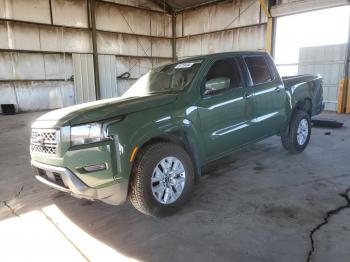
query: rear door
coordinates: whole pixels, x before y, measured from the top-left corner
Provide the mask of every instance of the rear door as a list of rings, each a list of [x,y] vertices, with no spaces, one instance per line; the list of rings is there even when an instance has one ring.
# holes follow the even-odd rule
[[[198,105],[201,128],[205,145],[204,145],[208,160],[217,158],[236,147],[246,143],[251,139],[250,125],[250,121],[252,117],[252,89],[245,86],[239,62],[234,56],[229,58],[221,59],[214,61],[209,68],[202,82],[201,91],[201,98]],[[208,94],[204,92],[206,82],[215,78],[220,78],[225,77],[230,78],[230,86],[226,89],[216,92]]]
[[[249,55],[243,57],[250,77],[250,84],[253,90],[254,95],[253,99],[254,107],[254,115],[252,119],[252,124],[254,127],[255,138],[257,139],[271,135],[282,130],[287,119],[286,112],[286,93],[283,85],[272,64],[272,60],[262,53],[257,55]]]

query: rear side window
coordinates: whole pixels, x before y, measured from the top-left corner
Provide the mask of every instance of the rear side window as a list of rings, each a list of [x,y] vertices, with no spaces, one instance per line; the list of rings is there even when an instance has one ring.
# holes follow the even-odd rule
[[[241,87],[243,86],[243,82],[241,76],[240,69],[235,59],[231,58],[231,59],[218,60],[212,65],[206,77],[206,81],[210,80],[214,78],[222,77],[226,77],[230,79],[230,88],[234,88]]]
[[[250,56],[244,58],[249,71],[254,85],[255,85],[271,81],[272,79],[268,64],[263,56]]]

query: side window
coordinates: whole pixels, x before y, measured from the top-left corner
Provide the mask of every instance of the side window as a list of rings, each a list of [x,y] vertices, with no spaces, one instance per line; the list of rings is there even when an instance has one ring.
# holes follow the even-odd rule
[[[254,85],[255,85],[271,81],[272,79],[268,64],[263,56],[249,56],[244,58],[249,71]]]
[[[208,72],[206,77],[206,81],[208,81],[214,79],[223,78],[227,78],[230,80],[229,84],[229,88],[235,88],[242,87],[243,85],[242,77],[241,76],[240,69],[235,59],[231,58],[232,59],[227,59],[216,61],[211,67]]]

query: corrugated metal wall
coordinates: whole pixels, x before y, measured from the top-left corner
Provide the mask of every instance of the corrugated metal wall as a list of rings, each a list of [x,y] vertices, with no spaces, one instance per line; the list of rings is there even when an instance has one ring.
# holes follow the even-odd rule
[[[118,96],[117,80],[116,69],[117,71],[116,58],[114,55],[99,55],[98,61],[99,63],[99,77],[100,85],[101,99],[109,98]]]
[[[83,60],[92,55],[92,49],[91,30],[88,16],[88,0],[51,0],[51,13],[49,0],[0,0],[0,103],[16,103],[21,111],[56,108],[94,99],[92,72],[90,57],[87,61]],[[172,34],[171,17],[155,4],[146,0],[116,0],[102,1],[96,0],[97,43],[100,60],[99,67],[103,74],[100,79],[102,98],[122,94],[143,73],[156,65],[172,61],[172,49],[171,40]],[[131,79],[116,79],[116,75],[131,71]],[[89,66],[89,79],[84,80],[86,74],[81,66]],[[51,100],[58,100],[49,102],[44,99],[38,99],[41,94],[45,97],[49,96]],[[74,89],[78,95],[74,100]],[[67,99],[61,96],[67,93]]]
[[[246,50],[265,50],[265,35],[267,18],[261,8],[257,0],[247,0],[243,1],[235,0],[226,4],[226,2],[189,11],[186,11],[176,17],[176,35],[178,38],[176,42],[176,53],[178,58],[182,58],[195,55],[199,55],[220,52]]]
[[[298,66],[298,74],[321,74],[323,78],[324,82],[323,88],[324,92],[324,100],[326,103],[326,110],[336,111],[337,107],[338,89],[338,85],[339,81],[343,78],[344,72],[344,66],[346,54],[347,44],[342,44],[340,45],[319,46],[313,47],[306,47],[300,49]]]
[[[93,79],[83,80],[87,72],[91,78],[91,60],[83,60],[92,54],[91,29],[88,12],[89,7],[88,0],[0,0],[0,103],[16,103],[20,110],[52,109],[94,99],[92,91]],[[173,47],[172,16],[168,14],[152,1],[144,0],[96,0],[97,50],[100,58],[99,64],[101,92],[103,98],[122,94],[143,74],[153,67],[173,61]],[[217,4],[177,14],[176,21],[176,53],[178,58],[223,51],[264,49],[266,24],[266,18],[259,5],[257,0],[234,0],[233,2]],[[126,72],[130,72],[130,78],[116,78]],[[83,65],[89,66],[88,71],[81,70]],[[42,95],[51,100],[37,99]],[[74,99],[74,89],[77,95]]]
[[[43,110],[53,108],[59,108],[68,106],[74,104],[74,92],[73,83],[70,81],[65,82],[59,81],[2,81],[0,89],[0,104],[5,104],[10,103],[18,105],[22,111],[30,111]]]
[[[94,71],[93,62],[93,58],[91,54],[73,54],[74,81],[75,104],[79,104],[82,103],[96,100],[95,85]]]

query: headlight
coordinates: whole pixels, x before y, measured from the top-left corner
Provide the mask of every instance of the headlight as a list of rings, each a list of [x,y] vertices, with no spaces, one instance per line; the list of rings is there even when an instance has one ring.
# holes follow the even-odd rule
[[[103,141],[109,139],[103,132],[103,130],[102,123],[91,123],[87,124],[76,126],[71,127],[71,145],[73,146],[91,143]]]

